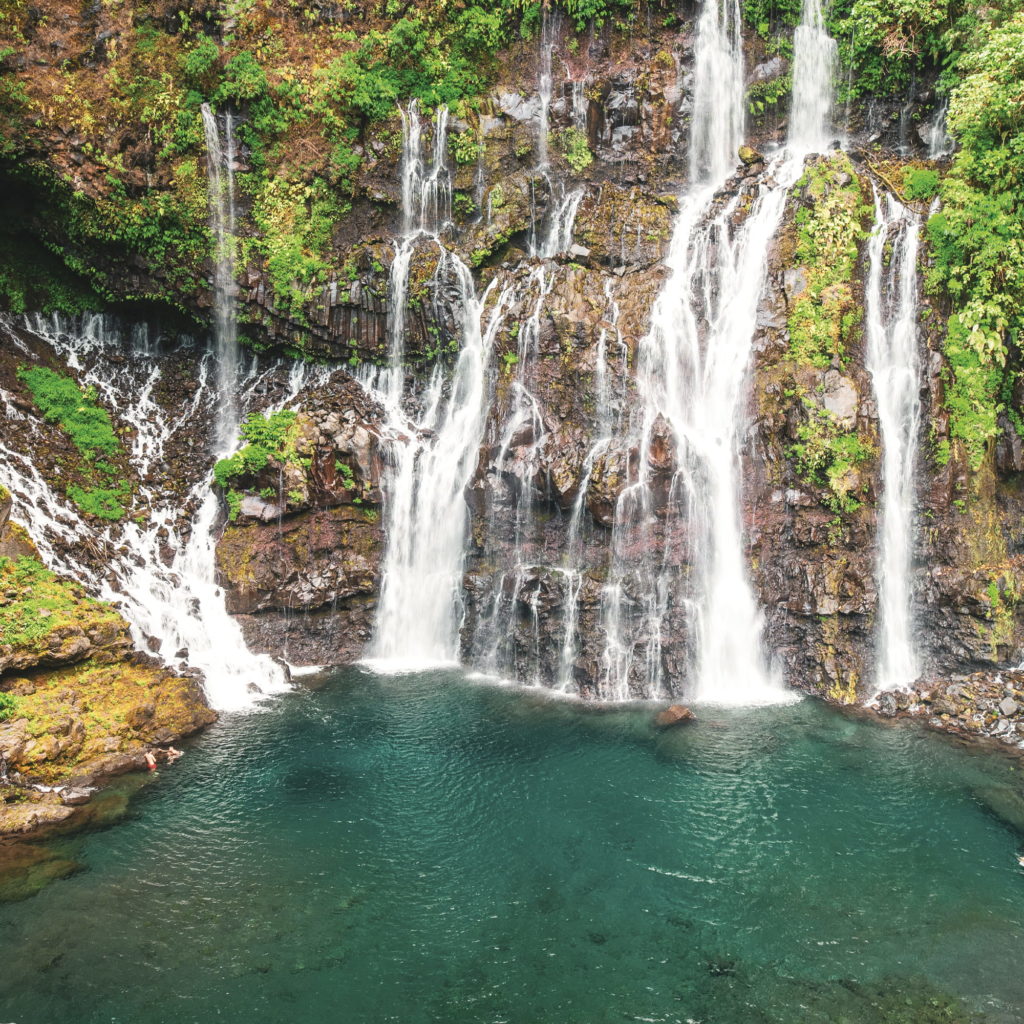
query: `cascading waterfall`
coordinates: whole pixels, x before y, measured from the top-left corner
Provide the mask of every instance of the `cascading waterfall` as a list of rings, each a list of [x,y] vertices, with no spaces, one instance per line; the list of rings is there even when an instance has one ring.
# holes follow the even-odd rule
[[[239,364],[236,308],[237,286],[235,280],[236,248],[236,215],[234,178],[235,148],[233,115],[226,111],[220,116],[225,127],[222,140],[217,116],[205,102],[201,110],[206,142],[210,227],[215,241],[213,290],[214,336],[217,365],[217,380],[220,399],[217,409],[215,445],[218,453],[226,453],[234,446],[238,425],[238,414],[235,392],[239,376]]]
[[[789,147],[774,164],[740,228],[731,227],[742,197],[720,204],[715,194],[733,169],[743,130],[742,91],[743,71],[739,3],[723,0],[705,5],[698,25],[690,191],[684,195],[667,263],[671,274],[653,310],[651,331],[640,346],[637,383],[643,403],[637,475],[619,498],[613,537],[613,565],[604,605],[606,692],[618,695],[638,688],[650,697],[664,692],[661,641],[680,586],[668,536],[663,542],[660,568],[648,557],[639,569],[633,565],[632,551],[655,548],[655,451],[666,428],[675,445],[676,464],[667,499],[666,535],[674,523],[685,523],[691,568],[685,600],[693,641],[691,684],[696,699],[745,704],[784,699],[780,682],[765,663],[761,644],[762,616],[748,579],[740,507],[740,450],[744,436],[747,374],[768,249],[780,222],[788,190],[799,176],[805,154],[827,145],[836,46],[824,30],[820,0],[806,0],[795,40],[793,107]],[[643,655],[641,665],[622,632],[630,619]]]
[[[724,201],[716,194],[732,172],[743,136],[743,71],[739,0],[710,0],[700,18],[690,160],[693,184],[683,200],[668,262],[670,277],[653,311],[652,330],[640,346],[637,381],[642,403],[632,428],[639,454],[616,512],[609,580],[602,597],[604,697],[655,696],[665,691],[660,640],[673,605],[685,601],[694,634],[692,680],[698,698],[747,703],[785,697],[761,653],[761,616],[747,576],[739,488],[740,451],[745,431],[748,365],[769,246],[777,230],[788,190],[800,174],[804,154],[827,143],[835,46],[823,31],[819,0],[807,0],[797,43],[794,131],[787,152],[774,161],[746,216],[735,226],[748,196]],[[550,579],[561,578],[564,627],[556,679],[568,689],[580,641],[577,620],[582,583],[581,534],[590,472],[615,431],[607,400],[607,349],[594,383],[602,393],[599,434],[585,460],[583,485],[573,505],[566,548],[557,563],[539,566],[532,519],[533,481],[545,432],[542,410],[528,388],[529,368],[537,356],[541,313],[553,280],[547,261],[568,248],[581,193],[565,193],[549,206],[547,230],[530,244],[536,264],[518,287],[507,286],[491,307],[486,329],[482,323],[494,282],[482,299],[475,298],[470,273],[412,213],[417,167],[423,181],[417,126],[407,125],[402,177],[406,232],[429,235],[459,287],[464,342],[450,385],[438,368],[412,414],[402,410],[402,388],[391,385],[393,468],[387,488],[388,544],[376,633],[369,652],[379,658],[419,664],[456,659],[467,524],[463,491],[474,470],[488,412],[488,357],[507,310],[532,301],[532,312],[519,325],[516,371],[506,390],[508,409],[491,464],[498,474],[521,480],[512,490],[512,563],[493,592],[492,605],[473,639],[474,660],[499,674],[541,682],[539,615]],[[676,466],[668,498],[669,519],[686,526],[691,578],[681,581],[670,538],[656,539],[654,453],[666,430],[674,446]],[[544,23],[540,67],[541,135],[539,171],[544,174],[554,32]],[[535,649],[522,664],[507,649],[517,616],[534,617]],[[434,171],[444,159],[444,147],[435,150]],[[396,358],[389,380],[402,373]],[[397,356],[404,339],[391,339]]]
[[[699,23],[695,55],[692,125],[689,155],[691,184],[699,188],[720,185],[735,168],[738,147],[743,143],[744,123],[744,74],[742,52],[742,27],[738,0],[705,0]]]
[[[937,106],[931,123],[928,127],[928,159],[934,161],[941,161],[949,158],[955,150],[955,143],[949,134],[947,128],[948,98],[944,97]]]
[[[869,274],[866,289],[867,368],[871,375],[879,419],[883,457],[877,578],[879,595],[878,647],[876,689],[906,689],[919,677],[919,658],[914,644],[911,589],[914,537],[916,453],[921,414],[917,326],[919,310],[917,264],[921,218],[887,194],[874,191],[875,221],[869,247]]]
[[[27,328],[44,340],[135,431],[129,455],[140,480],[140,498],[150,515],[144,524],[129,518],[120,523],[98,527],[87,521],[43,479],[28,455],[14,451],[0,441],[0,470],[14,498],[14,517],[26,524],[48,565],[87,584],[100,597],[118,604],[140,649],[149,649],[151,638],[158,638],[158,655],[169,664],[185,663],[204,672],[206,693],[213,707],[229,711],[249,705],[256,695],[286,688],[285,672],[270,658],[251,654],[215,580],[215,538],[213,530],[219,509],[218,500],[205,474],[185,502],[196,509],[187,538],[180,527],[181,501],[163,492],[160,471],[171,439],[205,409],[215,414],[224,397],[209,355],[200,362],[197,388],[190,405],[170,415],[152,398],[168,351],[140,328],[133,333],[128,360],[123,359],[124,346],[110,318],[89,316],[78,323],[56,316],[29,318]],[[243,400],[281,370],[279,366],[258,367],[255,361],[240,369],[235,384]],[[102,578],[76,554],[89,545],[107,553]],[[289,378],[296,391],[304,383],[304,374]],[[7,407],[8,419],[23,416],[14,406]]]
[[[477,298],[471,273],[461,261],[449,254],[447,258],[458,283],[463,335],[460,353],[447,390],[441,366],[436,369],[422,401],[423,413],[415,420],[392,423],[395,465],[387,486],[387,540],[380,600],[370,655],[397,668],[454,662],[458,655],[458,628],[462,618],[462,573],[469,513],[462,494],[476,466],[486,413],[486,371],[489,353],[506,307],[508,295],[503,293],[487,311],[493,286]]]
[[[450,219],[451,177],[447,162],[447,110],[441,107],[436,114],[430,166],[424,162],[418,106],[414,100],[403,115],[402,191],[404,232],[391,271],[390,300],[391,361],[386,372],[364,377],[364,385],[382,400],[388,417],[392,465],[385,481],[387,534],[381,594],[369,656],[393,667],[454,662],[458,655],[462,573],[468,517],[463,491],[475,467],[486,414],[486,374],[489,352],[506,307],[507,295],[503,293],[488,311],[492,288],[477,298],[470,269],[442,245],[438,236]],[[409,266],[417,244],[424,240],[438,247],[437,278],[452,277],[457,286],[462,335],[460,352],[450,382],[438,365],[412,413],[403,405],[405,312]]]
[[[837,46],[825,27],[822,0],[803,0],[802,16],[794,37],[793,90],[789,142],[791,150],[801,153],[824,152],[830,143],[831,115],[833,100],[833,83],[837,60]]]

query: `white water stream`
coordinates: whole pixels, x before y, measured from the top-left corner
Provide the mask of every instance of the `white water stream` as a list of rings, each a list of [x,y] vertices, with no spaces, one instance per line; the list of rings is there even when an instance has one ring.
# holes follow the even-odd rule
[[[874,191],[875,222],[869,245],[869,272],[866,289],[867,368],[871,375],[878,412],[883,456],[877,575],[879,605],[877,629],[876,684],[877,689],[907,689],[920,675],[920,663],[914,640],[911,592],[916,496],[915,468],[921,412],[917,321],[919,312],[917,264],[921,218],[887,194]]]
[[[138,505],[150,514],[138,524],[130,516],[120,523],[98,525],[85,519],[36,469],[29,456],[0,441],[0,476],[14,495],[13,518],[25,524],[49,567],[76,578],[98,596],[116,603],[129,623],[137,647],[155,652],[170,665],[184,664],[202,670],[209,702],[218,710],[234,710],[250,705],[257,696],[286,688],[286,672],[270,658],[249,652],[237,621],[226,611],[222,591],[215,583],[215,532],[220,503],[205,473],[183,503],[197,510],[186,525],[180,520],[182,502],[175,492],[162,487],[169,442],[204,412],[215,416],[225,398],[217,382],[216,359],[209,355],[200,360],[197,387],[188,406],[170,413],[152,398],[171,350],[151,337],[145,327],[136,328],[126,342],[112,317],[90,316],[77,321],[66,318],[36,316],[27,320],[27,328],[44,340],[85,385],[95,387],[102,403],[133,429],[129,457],[141,480]],[[246,406],[272,375],[281,375],[282,367],[271,364],[261,369],[254,360],[240,365],[235,385],[240,403]],[[100,578],[81,553],[90,547],[110,553]],[[289,375],[289,386],[297,391],[307,379],[304,371]],[[24,414],[8,402],[5,415],[10,419],[24,418]],[[197,459],[205,462],[209,456],[199,451]]]
[[[637,381],[642,404],[637,475],[620,497],[613,538],[614,554],[611,578],[605,592],[606,693],[619,696],[638,687],[648,697],[666,692],[661,650],[672,607],[681,598],[686,602],[691,639],[691,692],[697,700],[750,705],[788,697],[762,650],[762,615],[749,582],[741,513],[740,456],[747,427],[748,375],[751,349],[769,247],[779,225],[789,187],[799,178],[805,154],[824,148],[828,140],[835,44],[824,31],[819,0],[806,0],[796,37],[790,146],[772,164],[740,228],[732,227],[743,198],[739,193],[723,203],[716,194],[736,165],[736,152],[743,139],[743,63],[739,4],[734,0],[706,3],[698,26],[690,189],[684,195],[667,262],[671,274],[654,307],[651,330],[640,346]],[[670,485],[665,531],[684,523],[691,569],[682,595],[666,538],[662,564],[632,565],[631,546],[655,547],[655,452],[666,429],[674,444],[677,466]],[[636,632],[644,652],[639,660],[623,640],[623,622],[630,618],[641,623]]]
[[[403,114],[402,198],[404,231],[391,271],[390,298],[391,363],[383,373],[367,372],[363,385],[383,402],[387,415],[391,465],[384,482],[387,540],[375,632],[368,653],[379,668],[396,670],[457,661],[459,649],[458,629],[462,618],[462,571],[469,520],[463,492],[475,468],[487,410],[486,372],[491,345],[500,326],[507,298],[503,293],[488,311],[491,288],[477,298],[470,268],[442,245],[438,236],[450,219],[451,186],[447,157],[448,110],[440,107],[434,119],[432,152],[429,166],[424,159],[419,110],[414,100]],[[404,393],[405,312],[409,267],[417,245],[424,242],[437,246],[439,257],[436,281],[455,279],[462,330],[459,355],[450,381],[439,363],[424,392],[407,403]]]
[[[207,167],[210,226],[214,241],[213,309],[217,383],[220,396],[216,417],[216,450],[227,455],[235,444],[239,419],[235,395],[239,374],[239,367],[235,272],[237,247],[234,166],[236,157],[234,135],[234,115],[227,110],[219,116],[224,126],[222,138],[217,116],[205,102],[201,107],[207,150]]]

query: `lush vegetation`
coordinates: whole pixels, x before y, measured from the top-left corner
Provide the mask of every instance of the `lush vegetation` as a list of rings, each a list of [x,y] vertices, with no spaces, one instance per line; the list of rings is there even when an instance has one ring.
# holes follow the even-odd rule
[[[90,623],[121,621],[109,605],[86,598],[78,585],[59,578],[34,558],[23,557],[18,559],[0,558],[0,644],[36,651],[44,650],[47,638],[56,630]]]
[[[256,475],[272,463],[282,466],[292,463],[307,469],[310,460],[300,451],[301,445],[300,427],[295,411],[281,410],[267,416],[257,413],[250,414],[241,427],[241,437],[246,443],[240,450],[228,458],[220,460],[214,468],[215,483],[224,490],[231,522],[237,518],[245,484],[252,484]],[[278,499],[278,488],[271,488],[263,497]]]
[[[398,106],[415,97],[427,111],[443,103],[468,117],[499,69],[498,49],[541,31],[541,0],[442,0],[438,3],[305,5],[246,0],[226,6],[204,3],[183,7],[172,0],[157,0],[147,5],[103,4],[107,42],[65,38],[63,48],[94,47],[89,60],[52,63],[38,19],[23,0],[17,0],[0,15],[0,176],[16,184],[44,214],[36,228],[58,272],[34,276],[13,251],[0,257],[0,299],[11,305],[76,310],[119,298],[155,300],[180,306],[203,287],[212,243],[208,227],[201,103],[242,113],[238,131],[246,162],[238,175],[238,188],[252,210],[252,231],[243,239],[242,260],[266,267],[279,311],[302,325],[307,296],[329,279],[331,239],[356,194],[369,126],[396,154]],[[551,9],[575,31],[606,27],[626,30],[640,18],[673,6],[656,0],[563,0]],[[57,165],[40,158],[36,125],[58,121],[75,154]],[[577,171],[590,161],[585,142],[568,138],[564,155]],[[456,161],[475,160],[476,140],[471,132],[454,135]],[[126,278],[121,269],[140,257],[148,272]]]
[[[19,702],[16,696],[6,693],[0,692],[0,723],[16,716]]]
[[[828,366],[834,357],[845,358],[847,340],[860,321],[860,310],[853,296],[852,281],[860,244],[866,238],[871,209],[848,155],[838,152],[811,165],[797,185],[804,198],[796,213],[797,239],[793,262],[806,272],[806,288],[795,297],[789,317],[792,355],[798,360],[820,367]]]
[[[132,487],[112,460],[123,454],[123,447],[113,428],[109,415],[98,403],[95,388],[81,389],[72,378],[44,367],[19,367],[18,376],[28,389],[46,420],[58,424],[81,455],[74,468],[81,479],[66,485],[67,497],[85,513],[105,520],[116,521],[124,518]]]
[[[860,507],[860,500],[857,495],[861,487],[861,479],[857,468],[875,455],[875,449],[854,430],[844,429],[830,412],[806,396],[803,401],[807,419],[797,428],[798,442],[790,447],[789,455],[794,459],[798,471],[804,479],[826,489],[824,503],[835,513],[852,513]]]
[[[846,154],[838,152],[812,163],[797,184],[798,207],[795,216],[796,236],[792,260],[798,280],[793,285],[788,317],[790,341],[789,351],[796,381],[817,380],[821,371],[836,363],[846,363],[850,344],[860,329],[862,310],[853,290],[855,267],[870,221],[871,211],[863,186]],[[825,489],[823,500],[835,513],[853,513],[859,506],[860,475],[857,468],[874,456],[874,448],[855,429],[844,426],[821,404],[819,396],[804,383],[795,383],[788,395],[801,401],[803,420],[797,429],[797,441],[788,452],[803,480]]]
[[[943,207],[927,224],[934,260],[929,285],[948,296],[953,307],[947,328],[946,354],[950,365],[946,402],[950,412],[952,436],[963,443],[973,466],[978,466],[999,429],[997,418],[1021,364],[1021,332],[1024,325],[1024,12],[1007,5],[978,12],[975,27],[952,66],[957,83],[951,91],[949,125],[961,148],[939,189]],[[1010,408],[1011,418],[1019,422],[1019,411]]]
[[[17,375],[29,389],[34,400],[47,420],[58,423],[66,432],[79,451],[88,458],[113,455],[120,449],[120,443],[113,429],[108,413],[97,404],[95,388],[81,389],[71,378],[44,367],[21,367]]]

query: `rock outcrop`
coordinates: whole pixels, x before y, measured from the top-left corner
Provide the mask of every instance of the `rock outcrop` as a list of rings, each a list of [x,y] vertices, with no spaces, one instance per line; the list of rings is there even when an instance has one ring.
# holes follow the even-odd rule
[[[88,802],[93,787],[112,775],[145,767],[145,751],[156,745],[167,745],[210,724],[216,717],[206,703],[198,679],[174,673],[133,647],[127,624],[111,606],[87,597],[81,586],[53,574],[32,557],[0,558],[0,837],[22,836],[65,823],[77,807]]]

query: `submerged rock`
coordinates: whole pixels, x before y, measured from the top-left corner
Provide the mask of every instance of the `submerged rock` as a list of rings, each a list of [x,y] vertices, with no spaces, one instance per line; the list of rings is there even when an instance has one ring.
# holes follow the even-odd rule
[[[683,705],[674,704],[655,715],[654,724],[660,728],[668,728],[696,720],[696,716],[691,709]]]

